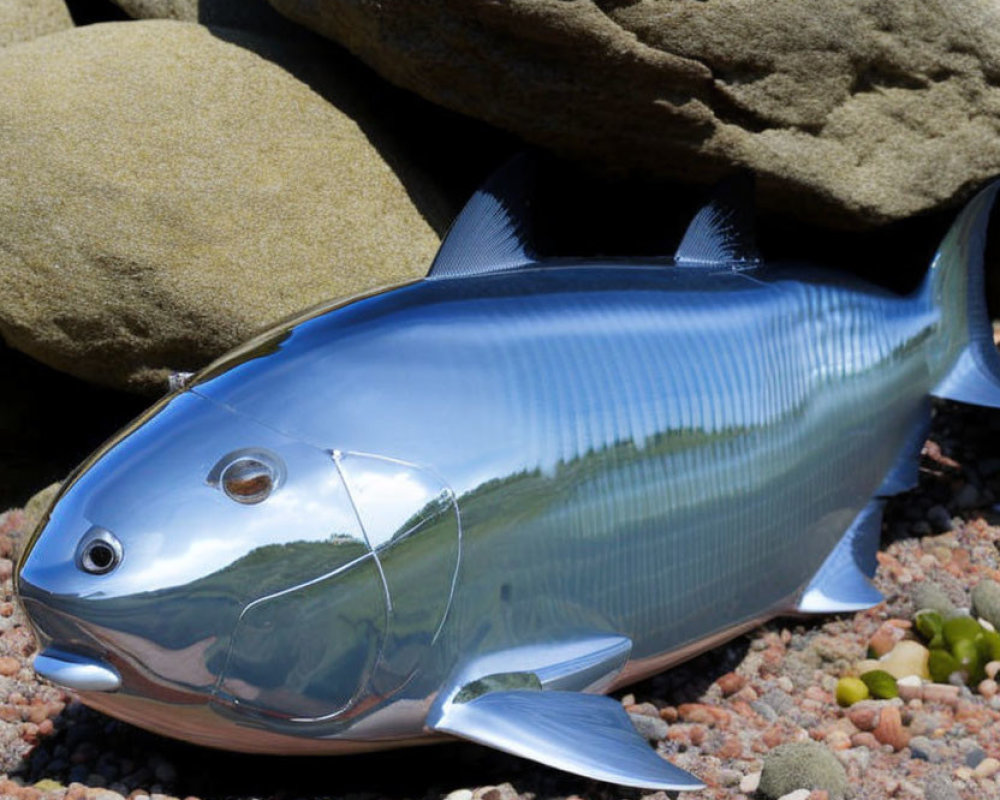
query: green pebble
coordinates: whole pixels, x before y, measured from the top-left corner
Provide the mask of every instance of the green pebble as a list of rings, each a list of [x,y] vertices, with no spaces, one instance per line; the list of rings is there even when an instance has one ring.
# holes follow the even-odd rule
[[[835,693],[836,700],[839,705],[846,707],[869,697],[869,689],[865,682],[859,678],[849,677],[844,677],[839,680],[836,686]]]
[[[952,654],[958,662],[963,673],[967,684],[976,684],[985,677],[982,658],[977,641],[969,639],[960,639],[954,643],[951,649]]]
[[[981,654],[985,661],[1000,661],[1000,632],[984,630],[982,636],[978,641]]]
[[[865,685],[872,696],[878,699],[891,699],[899,696],[896,679],[892,675],[885,671],[876,669],[867,672],[861,675],[860,679]]]
[[[915,625],[918,632],[928,644],[929,647],[939,646],[943,646],[943,632],[944,618],[940,613],[932,609],[922,609],[915,614]]]
[[[985,631],[974,618],[966,616],[958,616],[947,620],[943,623],[942,630],[944,641],[947,647],[953,649],[956,643],[964,640],[972,642]]]
[[[939,683],[947,683],[952,673],[960,670],[961,666],[954,656],[946,650],[942,649],[931,649],[928,660],[928,668],[932,681]]]

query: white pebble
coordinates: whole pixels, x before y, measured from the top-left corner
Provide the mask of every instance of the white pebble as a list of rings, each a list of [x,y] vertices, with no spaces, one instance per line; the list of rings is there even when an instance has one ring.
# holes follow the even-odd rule
[[[986,664],[984,669],[986,674],[989,678],[994,679],[1000,670],[1000,661],[991,661]]]
[[[804,789],[798,789],[781,796],[778,800],[807,800],[811,793],[809,789],[802,788]]]
[[[897,686],[900,698],[905,701],[919,701],[922,696],[922,689],[923,681],[918,675],[909,675],[897,680]]]
[[[985,629],[992,632],[996,632],[996,628],[986,619],[979,617],[981,618],[977,618],[978,623]]]
[[[993,757],[986,757],[978,764],[973,771],[973,775],[978,778],[984,778],[991,777],[1000,770],[1000,760]]]
[[[739,790],[745,794],[751,794],[757,791],[760,781],[762,772],[755,772],[747,774],[743,777],[739,784]]]
[[[445,800],[472,800],[473,792],[468,789],[457,789],[448,794],[445,798]]]
[[[794,684],[791,679],[786,676],[780,676],[776,681],[778,687],[788,694],[794,691]]]

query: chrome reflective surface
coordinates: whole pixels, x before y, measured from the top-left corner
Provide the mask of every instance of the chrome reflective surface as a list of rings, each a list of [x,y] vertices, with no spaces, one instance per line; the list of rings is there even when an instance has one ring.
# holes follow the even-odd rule
[[[50,647],[35,655],[33,666],[38,675],[59,685],[81,691],[96,691],[105,692],[117,690],[121,685],[120,676],[113,668],[101,662],[75,654],[61,652]]]
[[[498,274],[419,282],[320,310],[249,344],[201,373],[111,442],[71,479],[30,545],[18,574],[19,591],[44,647],[120,675],[118,692],[83,697],[105,711],[193,741],[250,750],[335,753],[413,741],[439,728],[525,754],[513,742],[534,728],[551,764],[628,783],[592,763],[609,740],[622,741],[620,758],[635,750],[619,731],[574,755],[552,745],[561,708],[583,728],[594,697],[560,705],[554,694],[602,691],[794,606],[847,532],[872,529],[855,523],[882,486],[905,487],[898,465],[927,419],[927,395],[947,377],[970,340],[964,304],[952,300],[968,244],[955,233],[921,291],[907,297],[796,265],[743,272],[607,262],[547,265]],[[252,504],[226,494],[225,470],[242,457],[276,465],[268,493]],[[77,553],[95,529],[121,543],[121,561],[102,575],[81,570]],[[467,686],[490,679],[515,688],[457,711],[451,707]],[[480,734],[503,716],[511,734],[504,742]],[[543,689],[520,692],[523,674]]]

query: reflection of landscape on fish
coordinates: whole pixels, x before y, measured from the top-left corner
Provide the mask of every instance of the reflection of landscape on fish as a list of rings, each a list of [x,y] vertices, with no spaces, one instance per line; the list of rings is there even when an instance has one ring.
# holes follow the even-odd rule
[[[207,668],[216,675],[222,671],[232,632],[243,606],[261,596],[305,583],[362,557],[368,552],[366,545],[347,535],[340,535],[323,542],[295,541],[258,547],[220,571],[185,585],[102,602],[91,599],[74,603],[86,602],[90,617],[96,624],[150,638],[169,650],[180,650],[202,641],[212,640],[205,657]]]
[[[257,711],[269,711],[285,716],[312,718],[334,714],[350,703],[360,686],[369,680],[384,639],[386,624],[385,593],[372,555],[339,573],[251,604],[239,618],[221,689],[224,694],[251,701]]]

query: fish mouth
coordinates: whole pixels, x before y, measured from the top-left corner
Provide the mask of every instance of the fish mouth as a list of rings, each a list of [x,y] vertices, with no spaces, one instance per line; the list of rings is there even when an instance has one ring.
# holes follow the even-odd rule
[[[38,675],[62,687],[80,691],[91,691],[112,692],[121,688],[121,677],[114,667],[98,659],[49,647],[35,655],[33,667]]]

